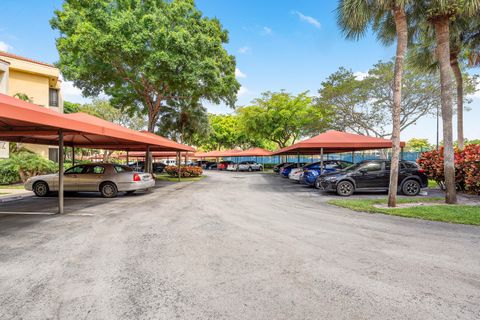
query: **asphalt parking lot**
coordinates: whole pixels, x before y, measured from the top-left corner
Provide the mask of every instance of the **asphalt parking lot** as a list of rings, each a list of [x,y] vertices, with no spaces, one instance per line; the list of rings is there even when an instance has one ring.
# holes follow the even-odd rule
[[[480,228],[389,216],[358,213],[330,206],[324,202],[335,194],[320,195],[313,189],[296,185],[271,174],[260,173],[208,172],[206,178],[198,182],[162,183],[152,192],[106,200],[95,194],[84,194],[66,197],[66,215],[50,215],[55,211],[56,199],[27,197],[20,201],[1,203],[0,218],[0,319],[330,319],[480,319]]]

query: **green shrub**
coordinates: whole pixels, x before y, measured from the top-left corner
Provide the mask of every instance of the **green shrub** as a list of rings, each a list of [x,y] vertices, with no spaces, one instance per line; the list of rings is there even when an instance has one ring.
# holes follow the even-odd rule
[[[5,160],[0,160],[0,185],[6,185],[16,183],[20,181],[21,180],[18,171],[13,164],[13,162],[9,159],[3,159]]]
[[[58,171],[58,166],[53,162],[43,158],[36,154],[24,152],[12,155],[9,159],[3,159],[0,171],[0,181],[5,184],[10,183],[14,183],[20,181],[25,182],[30,177],[43,174],[53,173]]]

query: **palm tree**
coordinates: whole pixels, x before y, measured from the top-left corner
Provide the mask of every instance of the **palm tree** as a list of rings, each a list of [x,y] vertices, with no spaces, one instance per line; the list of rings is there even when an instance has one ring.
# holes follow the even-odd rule
[[[387,45],[392,43],[396,37],[397,43],[394,76],[394,87],[393,96],[394,104],[392,112],[392,121],[393,125],[392,136],[392,150],[388,206],[395,207],[397,191],[400,154],[401,149],[400,144],[400,132],[401,128],[400,124],[402,89],[402,80],[405,56],[408,43],[408,29],[407,12],[411,1],[407,0],[340,0],[337,10],[338,14],[338,22],[346,38],[354,39],[358,39],[365,34],[369,26],[373,26],[373,29],[380,41]]]
[[[444,148],[444,167],[446,194],[446,203],[452,204],[457,203],[455,177],[454,152],[452,122],[453,112],[452,83],[451,75],[452,69],[450,62],[451,54],[450,40],[451,42],[450,29],[451,20],[458,18],[467,18],[472,17],[480,12],[480,0],[424,0],[414,2],[417,16],[426,14],[427,20],[433,27],[435,32],[436,48],[436,53],[439,64],[441,87],[441,102]]]
[[[480,36],[480,19],[460,17],[450,22],[450,65],[456,80],[457,102],[457,134],[458,148],[463,150],[464,144],[463,115],[464,107],[464,78],[461,67],[463,60],[468,59],[470,67],[480,65],[480,61],[479,57],[480,47],[476,42]],[[436,54],[436,46],[435,37],[433,30],[427,31],[428,35],[423,35],[413,47],[409,56],[409,62],[415,67],[425,72],[437,72],[439,68],[439,64]]]

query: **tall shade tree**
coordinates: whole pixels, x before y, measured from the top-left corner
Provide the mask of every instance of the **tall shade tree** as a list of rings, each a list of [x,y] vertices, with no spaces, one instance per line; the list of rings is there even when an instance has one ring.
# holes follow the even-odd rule
[[[255,99],[250,106],[242,107],[237,110],[243,128],[247,135],[262,140],[266,140],[274,142],[280,148],[286,147],[290,144],[295,143],[300,137],[317,134],[324,131],[328,128],[331,113],[327,109],[315,104],[312,98],[305,92],[295,95],[290,94],[282,91],[277,93],[269,92],[263,93],[261,98]]]
[[[235,58],[227,53],[223,46],[228,40],[228,34],[217,19],[205,18],[196,7],[193,0],[65,0],[61,10],[56,10],[51,23],[52,28],[59,31],[60,35],[56,42],[60,58],[58,65],[65,79],[70,80],[87,96],[96,96],[103,92],[111,97],[111,103],[116,107],[124,109],[137,109],[148,116],[148,132],[154,132],[161,109],[170,101],[180,98],[197,100],[202,99],[216,103],[224,102],[232,107],[236,100],[236,94],[240,86],[235,77]]]
[[[402,79],[405,55],[408,43],[408,31],[407,10],[410,0],[340,0],[337,10],[338,14],[338,22],[340,26],[347,38],[357,39],[364,35],[370,26],[373,26],[374,31],[377,33],[379,40],[386,44],[393,42],[392,31],[393,29],[396,36],[397,43],[395,64],[394,89],[393,95],[394,105],[392,112],[393,125],[392,138],[392,152],[388,201],[388,207],[395,207],[397,194],[400,153],[400,124],[402,88]]]
[[[452,83],[451,74],[452,70],[450,62],[451,55],[450,40],[451,42],[450,29],[451,21],[458,18],[468,18],[480,14],[480,0],[422,0],[414,2],[419,16],[426,15],[428,21],[434,28],[436,44],[436,53],[439,65],[441,85],[441,101],[443,132],[444,150],[444,169],[446,193],[446,203],[453,204],[457,202],[455,178],[454,155],[453,132],[452,126],[453,108]]]

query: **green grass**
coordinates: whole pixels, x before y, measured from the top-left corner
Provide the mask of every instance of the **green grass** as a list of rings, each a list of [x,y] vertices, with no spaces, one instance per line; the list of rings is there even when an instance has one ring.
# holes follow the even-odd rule
[[[439,187],[436,181],[429,179],[428,182],[428,188],[430,188],[434,189],[439,188]]]
[[[0,195],[5,195],[9,193],[1,192],[0,191]]]
[[[432,202],[433,204],[421,206],[405,208],[378,208],[373,205],[386,204],[386,199],[369,199],[361,200],[345,199],[331,200],[327,203],[334,205],[350,209],[356,211],[372,213],[377,213],[412,218],[461,224],[476,225],[480,225],[480,206],[458,205],[442,205],[443,198],[415,198],[411,199],[398,199],[398,203]]]
[[[161,174],[163,175],[155,175],[155,179],[159,181],[178,182],[178,177],[174,177],[167,175]],[[204,176],[199,176],[201,177],[193,177],[185,178],[181,178],[180,182],[191,182],[203,180]]]
[[[10,185],[0,185],[0,189],[24,189],[24,185],[22,184],[14,184]]]

